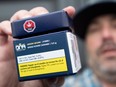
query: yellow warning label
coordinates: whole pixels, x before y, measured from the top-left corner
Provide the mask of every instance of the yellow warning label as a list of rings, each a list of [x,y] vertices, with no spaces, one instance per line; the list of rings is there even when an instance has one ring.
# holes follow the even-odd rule
[[[66,58],[64,57],[57,57],[59,58],[55,58],[43,60],[33,61],[34,62],[21,63],[18,65],[19,69],[20,77],[30,76],[37,75],[45,74],[59,72],[67,71],[67,69]]]

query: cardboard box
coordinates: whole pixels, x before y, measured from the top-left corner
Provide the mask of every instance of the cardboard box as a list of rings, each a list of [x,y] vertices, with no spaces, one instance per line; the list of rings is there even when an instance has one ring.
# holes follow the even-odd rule
[[[67,30],[72,31],[72,26],[70,17],[69,17],[65,11],[61,10],[61,11],[54,12],[42,15],[29,18],[25,19],[19,20],[12,22],[11,27],[12,25],[12,33],[14,38],[24,38],[32,36],[40,35],[49,33],[54,32],[62,31],[63,30]]]
[[[66,31],[62,31],[58,32],[52,33],[36,36],[27,38],[16,40],[14,42],[14,48],[16,59],[17,68],[18,72],[18,77],[20,81],[29,80],[44,78],[54,77],[61,76],[70,75],[76,73],[81,67],[79,54],[77,40],[75,35],[70,32]]]

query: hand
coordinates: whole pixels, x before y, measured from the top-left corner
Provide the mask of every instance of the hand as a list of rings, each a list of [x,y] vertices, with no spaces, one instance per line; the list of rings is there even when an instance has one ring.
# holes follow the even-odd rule
[[[12,16],[10,20],[12,21],[4,21],[0,23],[0,87],[52,87],[54,85],[60,86],[62,85],[64,81],[63,77],[53,78],[45,79],[41,80],[37,80],[21,82],[18,81],[15,60],[13,49],[13,39],[11,29],[11,25],[9,24],[13,21],[18,20],[25,18],[44,14],[49,12],[44,8],[42,7],[36,7],[29,11],[25,10],[21,10],[17,12]],[[68,14],[72,17],[74,15],[75,11],[76,10],[72,7],[71,6],[64,8],[65,12],[66,10]]]

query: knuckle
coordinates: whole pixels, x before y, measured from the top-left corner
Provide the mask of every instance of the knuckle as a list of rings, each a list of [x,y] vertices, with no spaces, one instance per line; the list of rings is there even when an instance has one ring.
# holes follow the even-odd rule
[[[1,22],[0,23],[0,28],[3,28],[10,25],[10,21],[6,20]]]
[[[33,16],[44,14],[49,12],[48,11],[46,8],[42,7],[36,7],[32,9],[29,11]]]
[[[36,7],[32,9],[28,12],[34,13],[35,12],[48,12],[48,10],[46,8],[42,7]]]
[[[44,11],[45,11],[49,12],[48,11],[46,8],[42,7],[38,7],[36,8]]]
[[[12,21],[10,22],[21,19],[23,16],[28,14],[30,13],[26,10],[20,10],[18,11],[12,16],[10,20]]]
[[[9,20],[5,20],[1,22],[0,25],[9,24],[11,22]]]
[[[16,13],[14,16],[20,17],[21,16],[27,15],[29,12],[26,10],[20,10],[17,12]]]
[[[17,15],[23,13],[28,13],[28,11],[26,10],[20,10],[16,12]]]

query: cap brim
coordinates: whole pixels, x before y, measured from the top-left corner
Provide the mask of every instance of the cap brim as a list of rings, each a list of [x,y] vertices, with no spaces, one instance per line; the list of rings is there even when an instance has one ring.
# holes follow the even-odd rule
[[[75,31],[77,35],[78,36],[82,39],[84,39],[86,35],[87,29],[87,28],[89,24],[92,20],[93,19],[98,16],[106,14],[112,14],[116,13],[116,2],[100,2],[102,3],[97,3],[86,7],[77,12],[78,13],[74,16],[73,21]]]

